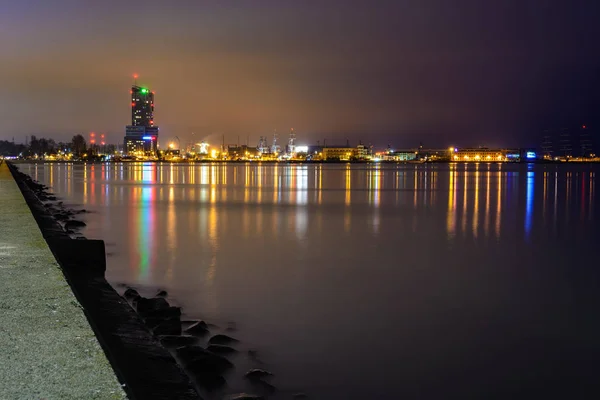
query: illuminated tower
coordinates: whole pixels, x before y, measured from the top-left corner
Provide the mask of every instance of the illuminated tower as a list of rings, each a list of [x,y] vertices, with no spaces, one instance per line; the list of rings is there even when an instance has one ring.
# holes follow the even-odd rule
[[[276,155],[281,151],[280,147],[277,142],[278,140],[278,135],[276,131],[274,131],[273,140],[271,148],[271,152]]]
[[[148,89],[134,85],[131,88],[131,126],[141,126],[150,127],[154,125],[154,93]]]
[[[296,152],[295,145],[296,135],[293,128],[292,127],[290,134],[288,145],[288,152],[289,154],[293,154]]]
[[[134,75],[134,83],[131,88],[130,92],[131,96],[131,124],[125,127],[124,149],[127,154],[135,157],[148,159],[157,157],[159,127],[154,125],[154,92],[144,87],[137,86],[137,75]]]

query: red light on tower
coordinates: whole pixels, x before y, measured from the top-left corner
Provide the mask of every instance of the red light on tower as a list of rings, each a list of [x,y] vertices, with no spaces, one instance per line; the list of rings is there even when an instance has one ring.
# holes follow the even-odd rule
[[[133,107],[135,107],[135,102],[132,102],[131,105]]]
[[[134,73],[133,76],[134,79],[138,79],[139,75],[136,73]]]
[[[586,129],[586,125],[582,125],[582,129]]]

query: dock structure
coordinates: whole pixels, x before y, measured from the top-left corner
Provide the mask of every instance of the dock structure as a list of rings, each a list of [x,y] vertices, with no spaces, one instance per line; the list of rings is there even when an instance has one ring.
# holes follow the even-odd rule
[[[126,396],[80,305],[74,295],[40,230],[21,192],[5,162],[0,162],[0,383],[0,399],[122,399]]]

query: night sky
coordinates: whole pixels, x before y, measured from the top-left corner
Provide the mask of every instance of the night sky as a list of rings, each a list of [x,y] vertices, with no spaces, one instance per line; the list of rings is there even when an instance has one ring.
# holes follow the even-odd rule
[[[134,72],[140,74],[139,83],[156,90],[156,120],[164,140],[177,135],[184,144],[194,131],[194,141],[220,142],[223,133],[228,144],[247,140],[255,146],[260,135],[272,136],[274,128],[285,141],[290,128],[295,128],[300,144],[313,144],[326,138],[328,144],[363,141],[380,146],[411,147],[423,142],[425,146],[536,146],[543,128],[585,124],[593,128],[600,122],[600,6],[598,0],[494,0],[379,0],[363,1],[341,0],[163,1],[0,0],[0,138],[23,142],[31,133],[67,141],[74,133],[106,132],[111,143],[121,142],[129,116],[129,90]]]

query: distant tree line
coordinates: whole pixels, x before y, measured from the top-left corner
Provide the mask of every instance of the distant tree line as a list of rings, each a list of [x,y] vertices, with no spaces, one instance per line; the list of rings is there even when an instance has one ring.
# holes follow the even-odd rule
[[[55,142],[55,140],[46,138],[39,138],[32,135],[28,144],[16,144],[10,141],[0,140],[0,155],[5,156],[11,156],[27,158],[36,157],[42,157],[56,155],[60,153],[71,154],[75,157],[80,158],[88,155],[92,156],[97,154],[101,151],[110,154],[116,150],[114,145],[106,145],[101,148],[97,145],[88,146],[83,135],[78,134],[72,137],[71,142]]]

